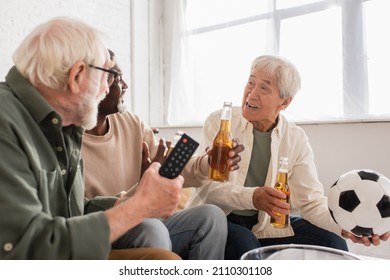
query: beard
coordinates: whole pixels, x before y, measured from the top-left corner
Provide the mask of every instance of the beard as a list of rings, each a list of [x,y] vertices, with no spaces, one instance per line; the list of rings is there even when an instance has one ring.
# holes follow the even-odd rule
[[[80,117],[80,126],[87,130],[89,130],[95,127],[97,123],[98,107],[99,103],[105,98],[105,94],[101,94],[97,96],[96,92],[98,92],[99,88],[99,84],[95,82],[91,79],[89,84],[88,89],[83,96],[81,101],[78,106],[78,109]]]
[[[117,108],[118,112],[122,114],[123,113],[126,111],[126,105],[125,105],[123,97],[121,97],[118,102],[117,104]]]

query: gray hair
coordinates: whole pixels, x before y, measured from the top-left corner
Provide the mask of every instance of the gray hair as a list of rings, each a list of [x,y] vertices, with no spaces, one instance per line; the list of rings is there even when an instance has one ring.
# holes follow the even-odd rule
[[[291,63],[285,59],[281,57],[270,55],[264,55],[256,58],[252,63],[251,68],[251,72],[255,69],[263,69],[266,73],[277,76],[278,82],[278,86],[280,93],[280,97],[283,98],[290,97],[294,98],[294,97],[300,88],[301,85],[300,76],[295,66]]]
[[[58,17],[39,25],[24,39],[16,50],[13,57],[14,62],[19,72],[35,86],[40,83],[50,88],[58,90],[65,90],[67,86],[67,80],[71,67],[78,61],[83,61],[87,64],[103,65],[108,57],[104,57],[106,49],[97,30],[83,22],[74,18]]]

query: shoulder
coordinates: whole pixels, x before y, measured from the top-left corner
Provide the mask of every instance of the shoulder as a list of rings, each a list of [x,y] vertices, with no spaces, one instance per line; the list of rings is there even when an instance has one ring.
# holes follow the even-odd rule
[[[277,127],[278,131],[276,133],[280,138],[282,142],[287,142],[291,146],[296,145],[300,146],[304,143],[308,141],[306,133],[301,127],[290,121],[285,118],[284,116],[280,115],[280,119]]]
[[[213,112],[207,117],[206,122],[211,121],[217,121],[219,122],[222,109],[220,109]],[[242,115],[242,111],[241,107],[237,106],[233,106],[235,107],[232,107],[232,118],[233,120],[241,117]]]
[[[116,113],[109,116],[109,118],[113,120],[115,122],[122,122],[124,121],[129,122],[140,123],[142,122],[140,118],[136,115],[130,112],[127,111],[123,113]]]
[[[140,117],[130,112],[127,111],[123,113],[116,113],[109,116],[110,122],[115,125],[119,126],[122,129],[143,129],[145,126],[144,122],[142,121]]]
[[[4,83],[0,83],[0,106],[1,110],[0,111],[3,112],[10,110],[13,110],[18,104],[21,105],[20,103],[13,92],[11,88]]]
[[[16,97],[11,88],[4,83],[0,83],[0,123],[1,131],[4,132],[6,126],[13,126],[17,127],[22,126],[22,122],[32,122],[36,121],[31,117],[31,115],[20,100]]]
[[[242,108],[239,106],[234,106],[232,109],[232,119],[240,118],[242,115]]]
[[[209,121],[211,121],[215,119],[219,119],[221,113],[221,109],[217,110],[209,114],[210,115],[206,118],[206,122]]]
[[[142,138],[145,137],[150,134],[154,135],[152,129],[146,124],[144,122],[139,116],[130,112],[127,111],[123,113],[117,113],[109,116],[111,123],[115,126],[120,130],[123,131],[127,131],[132,133],[134,137],[138,136]]]
[[[282,124],[282,129],[289,133],[295,134],[303,136],[306,136],[306,134],[304,130],[293,122],[288,120],[285,116],[281,115],[280,116],[280,120]]]

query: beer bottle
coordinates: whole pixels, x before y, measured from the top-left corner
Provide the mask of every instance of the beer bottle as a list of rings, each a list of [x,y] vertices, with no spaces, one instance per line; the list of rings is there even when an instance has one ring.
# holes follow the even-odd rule
[[[173,140],[169,149],[166,154],[166,156],[168,156],[175,146],[179,141],[184,133],[183,131],[179,130],[177,130],[174,135],[173,138]]]
[[[220,128],[217,134],[214,139],[210,157],[209,178],[213,180],[218,181],[224,182],[228,180],[229,176],[229,169],[227,164],[228,156],[229,151],[232,149],[232,139],[230,131],[231,127],[232,109],[232,102],[224,102],[223,108],[221,113],[220,122]]]
[[[275,186],[276,189],[283,192],[285,195],[286,193],[286,198],[282,200],[288,203],[289,203],[290,193],[287,176],[288,176],[288,158],[284,157],[281,157],[280,159],[278,171],[277,176],[277,180]],[[276,213],[274,212],[277,216],[282,217],[282,220],[275,220],[275,219],[271,217],[271,225],[276,228],[283,228],[287,227],[289,218],[289,215],[282,214],[280,213]]]

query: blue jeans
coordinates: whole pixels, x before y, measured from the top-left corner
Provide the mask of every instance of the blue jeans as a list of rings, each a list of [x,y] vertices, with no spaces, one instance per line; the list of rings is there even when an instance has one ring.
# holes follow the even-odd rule
[[[160,220],[151,218],[149,219],[145,219],[139,224],[130,230],[111,245],[113,249],[140,248],[159,248],[168,250],[172,250],[172,246],[168,230],[164,224]]]
[[[213,259],[223,259],[224,257],[227,235],[227,228],[226,217],[224,213],[219,207],[212,205],[203,205],[176,212],[173,215],[162,221],[158,219],[146,219],[140,224],[130,230],[112,245],[112,249],[137,248],[141,247],[154,248],[163,248],[174,252],[184,259],[204,260]]]
[[[258,240],[255,236],[250,230],[245,227],[235,223],[228,220],[228,234],[226,247],[225,252],[225,260],[235,260],[240,259],[241,256],[248,251],[252,250],[252,249],[260,247],[260,244]]]
[[[280,238],[269,238],[259,239],[259,244],[256,246],[254,234],[250,231],[254,225],[258,222],[257,215],[248,217],[230,214],[227,216],[228,220],[228,238],[225,256],[231,259],[239,259],[242,255],[244,250],[248,251],[262,246],[266,246],[284,244],[300,244],[315,245],[333,248],[348,251],[347,243],[343,238],[333,233],[318,227],[298,216],[290,216],[290,222],[295,234],[296,235]],[[250,233],[250,234],[242,229],[243,228],[247,229]],[[235,224],[235,226],[231,226],[230,223]]]
[[[224,258],[225,249],[227,237],[227,228],[226,217],[223,211],[218,207],[214,205],[209,205],[205,204],[180,211],[175,213],[170,217],[163,221],[169,232],[172,243],[172,251],[179,255],[184,259],[201,260],[220,260]]]

